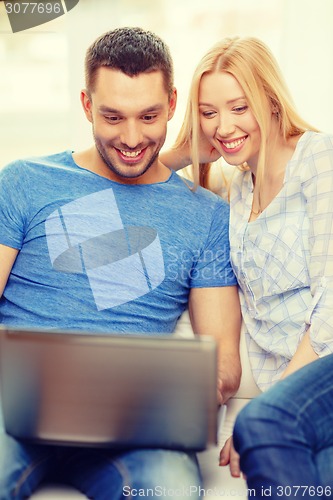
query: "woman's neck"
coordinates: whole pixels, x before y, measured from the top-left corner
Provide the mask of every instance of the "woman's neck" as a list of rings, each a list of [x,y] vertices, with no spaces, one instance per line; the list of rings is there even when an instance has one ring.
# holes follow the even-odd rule
[[[293,155],[300,136],[291,137],[286,140],[279,136],[278,136],[273,140],[268,141],[266,158],[265,171],[259,186],[256,180],[257,169],[250,166],[252,174],[253,186],[253,200],[251,216],[249,220],[251,221],[256,219],[264,209],[268,206],[281,190],[284,182],[286,167]]]

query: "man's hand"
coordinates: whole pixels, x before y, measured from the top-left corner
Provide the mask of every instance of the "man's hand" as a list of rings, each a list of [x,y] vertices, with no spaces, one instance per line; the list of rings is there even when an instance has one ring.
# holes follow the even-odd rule
[[[221,378],[219,377],[218,376],[217,383],[217,400],[218,406],[221,406],[223,403],[223,395],[222,397],[223,389],[223,383]]]
[[[219,466],[225,466],[229,464],[230,472],[233,477],[240,477],[241,473],[240,466],[240,459],[239,455],[234,448],[233,443],[232,437],[229,437],[226,442],[220,453],[220,457]]]

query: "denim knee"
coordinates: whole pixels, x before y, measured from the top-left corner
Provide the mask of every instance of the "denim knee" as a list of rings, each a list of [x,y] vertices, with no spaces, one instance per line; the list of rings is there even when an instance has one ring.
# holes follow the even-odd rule
[[[174,490],[181,488],[192,488],[193,493],[196,486],[201,486],[201,480],[198,463],[194,454],[189,454],[184,452],[167,450],[137,450],[128,454],[126,458],[116,460],[121,463],[123,470],[128,469],[125,475],[129,480],[131,484],[139,488],[164,488]]]
[[[36,488],[45,474],[49,463],[51,454],[48,447],[43,447],[27,444],[13,438],[5,433],[0,433],[0,500],[18,500],[28,498]]]
[[[248,405],[243,408],[237,416],[234,426],[233,433],[233,440],[236,451],[240,454],[243,452],[244,447],[247,447],[249,439],[253,438],[252,437],[252,424],[249,423],[249,414],[255,413],[256,415],[257,411],[256,408],[252,408],[254,401],[251,401]]]
[[[241,411],[237,416],[234,428],[234,444],[235,448],[240,454],[252,447],[265,446],[276,443],[277,436],[281,436],[281,421],[283,420],[285,430],[288,434],[293,432],[292,429],[296,426],[296,421],[289,415],[280,408],[276,406],[267,403],[264,398],[260,398],[253,400],[245,407]]]
[[[90,453],[83,451],[81,459],[77,459],[69,470],[69,481],[77,488],[89,497],[98,500],[120,500],[125,498],[144,497],[155,497],[166,498],[173,497],[184,498],[189,497],[193,500],[200,498],[201,481],[198,463],[195,455],[176,451],[156,449],[138,449],[120,453],[97,451]]]

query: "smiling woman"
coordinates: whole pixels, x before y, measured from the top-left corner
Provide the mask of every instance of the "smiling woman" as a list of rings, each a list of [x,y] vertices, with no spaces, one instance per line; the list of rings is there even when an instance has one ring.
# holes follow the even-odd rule
[[[235,165],[240,165],[246,162],[250,167],[251,163],[254,167],[258,159],[258,152],[260,144],[260,129],[253,113],[249,108],[247,100],[241,87],[235,78],[229,73],[217,71],[203,75],[200,86],[199,101],[200,121],[202,130],[207,138],[216,149],[221,148],[224,154],[224,158],[227,163]]]
[[[179,168],[179,157],[183,157],[189,164],[192,160],[195,176],[205,187],[210,187],[210,160],[220,156],[235,169],[230,185],[230,257],[238,282],[244,328],[254,378],[261,389],[266,390],[277,381],[316,359],[333,352],[333,329],[331,296],[333,292],[333,235],[330,221],[333,216],[333,135],[319,132],[302,118],[296,110],[276,60],[270,50],[261,40],[251,37],[234,37],[224,39],[214,45],[200,61],[194,73],[184,122],[174,148],[162,155],[161,159],[172,168]],[[221,466],[230,463],[232,475],[240,475],[239,465],[229,441],[221,452]]]

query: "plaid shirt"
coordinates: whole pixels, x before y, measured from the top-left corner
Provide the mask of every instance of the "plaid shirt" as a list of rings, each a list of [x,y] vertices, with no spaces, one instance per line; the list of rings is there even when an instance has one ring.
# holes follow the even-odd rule
[[[293,155],[287,165],[282,189],[265,210],[252,222],[248,222],[252,205],[253,191],[251,172],[237,172],[233,179],[231,192],[230,240],[232,265],[240,286],[240,297],[250,359],[255,380],[263,391],[279,378],[294,354],[303,335],[310,326],[311,344],[320,357],[333,352],[333,136],[307,131],[300,139]]]

